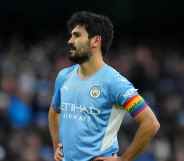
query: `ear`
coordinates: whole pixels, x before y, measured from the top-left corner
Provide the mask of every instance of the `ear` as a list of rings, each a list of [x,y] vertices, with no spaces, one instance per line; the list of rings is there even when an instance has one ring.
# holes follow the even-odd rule
[[[91,38],[91,47],[94,48],[99,47],[97,46],[101,45],[101,36],[97,35],[98,36],[93,36],[95,37]]]

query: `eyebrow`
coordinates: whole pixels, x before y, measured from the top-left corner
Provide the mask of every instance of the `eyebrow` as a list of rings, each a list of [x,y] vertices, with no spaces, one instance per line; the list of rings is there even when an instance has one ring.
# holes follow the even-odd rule
[[[78,36],[82,35],[81,34],[80,32],[75,31],[71,33],[71,35]]]

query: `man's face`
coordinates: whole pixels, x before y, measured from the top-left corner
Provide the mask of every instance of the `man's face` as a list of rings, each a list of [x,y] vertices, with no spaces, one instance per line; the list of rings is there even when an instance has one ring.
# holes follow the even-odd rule
[[[89,61],[89,60],[91,56],[90,43],[90,39],[88,38],[88,34],[84,26],[77,25],[76,28],[75,26],[71,32],[71,36],[69,40],[68,39],[68,43],[70,50],[70,52],[69,59],[75,63],[80,64],[81,64],[85,62]]]

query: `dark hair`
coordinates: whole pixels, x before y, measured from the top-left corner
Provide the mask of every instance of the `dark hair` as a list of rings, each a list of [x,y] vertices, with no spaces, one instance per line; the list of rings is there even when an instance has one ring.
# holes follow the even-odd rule
[[[103,55],[108,52],[109,49],[112,43],[113,37],[113,25],[109,18],[105,16],[101,15],[86,11],[82,11],[74,13],[67,23],[69,31],[71,31],[75,26],[79,25],[84,26],[88,33],[90,38],[97,35],[101,36],[102,42],[102,48],[101,46],[102,53]]]

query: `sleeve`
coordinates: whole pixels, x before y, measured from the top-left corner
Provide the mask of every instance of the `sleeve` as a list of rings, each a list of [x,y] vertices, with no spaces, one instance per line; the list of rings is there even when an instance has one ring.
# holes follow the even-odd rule
[[[124,77],[118,73],[114,78],[111,84],[111,93],[112,91],[111,97],[113,104],[117,105],[121,107],[125,110],[133,117],[137,116],[137,115],[147,107],[147,105],[143,98],[139,95],[137,91],[130,81],[129,81]]]
[[[60,90],[62,82],[61,78],[61,74],[59,73],[56,78],[54,87],[54,91],[51,102],[51,107],[54,108],[55,111],[59,113],[60,111],[60,107],[59,109],[60,105],[60,98],[61,100],[60,94]]]

